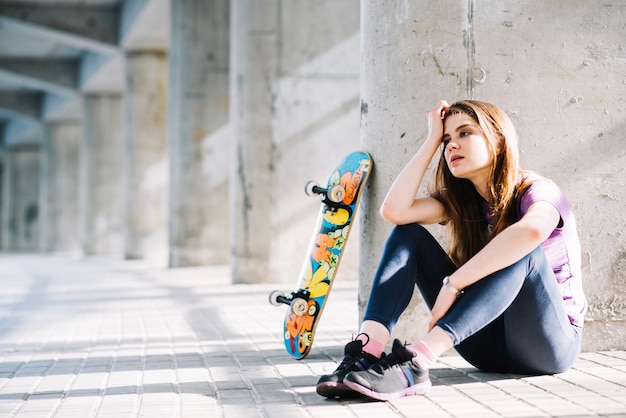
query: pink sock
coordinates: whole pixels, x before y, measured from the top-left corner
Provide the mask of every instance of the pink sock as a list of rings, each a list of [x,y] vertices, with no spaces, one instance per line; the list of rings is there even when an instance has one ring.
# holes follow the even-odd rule
[[[420,340],[406,347],[410,349],[415,353],[414,360],[422,367],[428,369],[432,367],[436,360],[436,356],[432,352],[430,348],[421,340]]]
[[[363,346],[362,350],[367,353],[372,355],[380,359],[384,351],[385,345],[378,341],[371,339],[365,334],[359,334],[356,339],[363,342]]]

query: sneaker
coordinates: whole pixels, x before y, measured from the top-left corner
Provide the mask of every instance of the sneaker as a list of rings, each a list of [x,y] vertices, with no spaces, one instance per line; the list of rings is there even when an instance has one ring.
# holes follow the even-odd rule
[[[383,401],[403,396],[414,395],[422,395],[428,392],[431,386],[428,370],[421,367],[413,360],[414,353],[405,347],[397,338],[393,343],[392,352],[368,370],[364,371],[354,372],[347,374],[344,380],[344,384],[351,389],[369,397]]]
[[[380,360],[376,357],[363,351],[363,342],[360,340],[355,340],[348,343],[345,347],[344,352],[345,356],[343,360],[337,368],[332,374],[321,376],[317,383],[316,390],[319,395],[329,398],[337,398],[354,396],[358,394],[347,387],[344,383],[344,378],[349,372],[366,370]]]

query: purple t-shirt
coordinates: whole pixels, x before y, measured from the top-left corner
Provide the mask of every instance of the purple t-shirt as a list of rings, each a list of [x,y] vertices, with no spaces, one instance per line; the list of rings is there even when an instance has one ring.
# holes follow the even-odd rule
[[[547,259],[551,265],[560,288],[568,317],[572,324],[582,327],[584,322],[584,316],[587,310],[587,303],[582,285],[581,262],[581,251],[576,224],[572,210],[566,198],[556,184],[549,180],[543,178],[534,181],[520,199],[520,216],[525,215],[532,204],[539,201],[544,201],[553,205],[558,211],[561,218],[559,223],[550,236],[541,245]]]

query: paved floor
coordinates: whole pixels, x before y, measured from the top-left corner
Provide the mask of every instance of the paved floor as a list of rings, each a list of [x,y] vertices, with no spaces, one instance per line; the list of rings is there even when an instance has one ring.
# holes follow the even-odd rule
[[[456,356],[444,357],[432,372],[433,388],[427,396],[405,398],[387,403],[358,400],[340,402],[323,399],[314,392],[315,376],[333,370],[342,357],[342,348],[356,326],[356,283],[336,283],[311,355],[304,361],[293,361],[282,348],[281,331],[284,309],[269,306],[266,295],[275,285],[229,285],[228,269],[221,267],[162,270],[145,264],[102,259],[79,260],[57,255],[0,255],[0,417],[283,417],[540,417],[626,417],[626,351],[584,353],[572,370],[556,376],[530,377],[481,373]]]

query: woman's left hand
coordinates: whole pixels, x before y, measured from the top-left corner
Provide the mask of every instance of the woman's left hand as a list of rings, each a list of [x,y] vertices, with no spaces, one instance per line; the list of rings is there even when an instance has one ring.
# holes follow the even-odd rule
[[[444,286],[442,286],[436,300],[431,312],[432,319],[429,323],[428,330],[429,332],[436,324],[447,312],[456,300],[456,296],[448,289]]]

